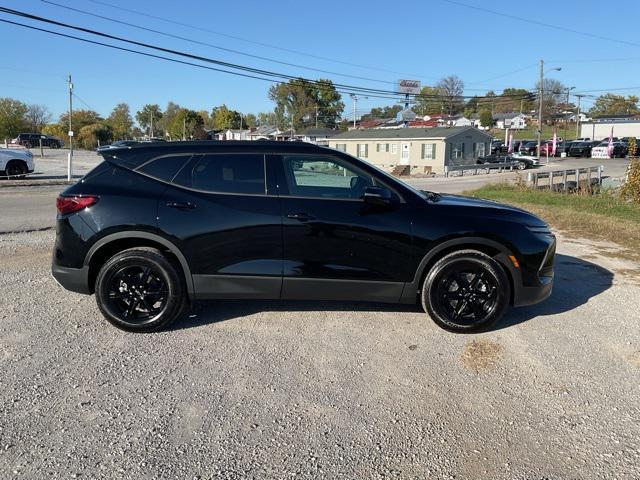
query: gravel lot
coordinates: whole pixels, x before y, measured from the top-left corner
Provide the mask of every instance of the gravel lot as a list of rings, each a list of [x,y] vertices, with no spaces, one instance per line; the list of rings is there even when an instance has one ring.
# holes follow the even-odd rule
[[[0,235],[0,479],[82,478],[155,479],[262,478],[486,478],[495,479],[640,478],[640,316],[638,312],[639,284],[626,263],[600,254],[603,245],[560,238],[555,294],[541,305],[511,311],[495,331],[479,335],[455,335],[440,330],[418,309],[353,303],[220,302],[199,304],[169,332],[147,335],[125,334],[102,320],[92,298],[63,291],[48,274],[53,231]]]

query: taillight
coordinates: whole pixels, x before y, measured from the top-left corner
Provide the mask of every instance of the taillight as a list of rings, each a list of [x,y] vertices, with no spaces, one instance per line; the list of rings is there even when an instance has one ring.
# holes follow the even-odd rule
[[[58,196],[56,200],[56,205],[57,209],[60,214],[67,214],[77,212],[93,205],[98,201],[98,197],[93,195],[84,195],[80,196]]]

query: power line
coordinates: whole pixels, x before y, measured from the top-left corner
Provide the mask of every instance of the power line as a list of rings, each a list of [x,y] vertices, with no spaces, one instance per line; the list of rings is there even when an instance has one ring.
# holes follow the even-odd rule
[[[250,75],[218,68],[208,68],[212,70],[267,81],[274,81],[270,77],[292,80],[302,80],[321,87],[325,84],[321,81],[260,69],[223,61],[136,41],[86,28],[72,25],[50,19],[11,9],[0,7],[0,11],[9,14],[62,27],[80,31],[94,35],[167,53],[192,59],[252,73],[263,76]],[[85,38],[79,37],[6,20],[1,20],[4,22],[78,40],[147,56],[205,68],[203,65],[171,59],[166,57],[90,40]],[[369,96],[378,95],[382,98],[397,100],[399,94],[395,91],[356,86],[338,83],[332,85],[339,91],[346,93],[356,92],[365,94]],[[431,98],[443,99],[438,95],[425,95],[415,94],[424,98]],[[455,97],[461,99],[466,97],[461,95]],[[513,95],[519,97],[523,95]]]
[[[42,2],[72,11],[124,25],[168,37],[232,53],[279,64],[308,70],[323,73],[357,79],[393,85],[395,85],[395,82],[337,72],[282,61],[233,49],[232,49],[182,36],[134,24],[113,18],[91,12],[64,5],[48,0],[41,0]]]
[[[93,3],[113,8],[119,10],[127,12],[168,23],[181,26],[192,29],[248,43],[312,58],[360,68],[406,76],[425,78],[436,78],[420,74],[408,74],[382,68],[353,63],[300,51],[263,42],[256,41],[233,35],[185,23],[140,11],[123,7],[106,2],[97,0],[89,0]]]
[[[442,0],[442,1],[459,6],[495,15],[536,25],[576,34],[583,36],[594,38],[637,47],[640,46],[640,43],[637,43],[619,39],[604,36],[588,32],[577,30],[558,25],[551,24],[539,21],[513,15],[474,5],[470,5],[465,3],[454,0]]]

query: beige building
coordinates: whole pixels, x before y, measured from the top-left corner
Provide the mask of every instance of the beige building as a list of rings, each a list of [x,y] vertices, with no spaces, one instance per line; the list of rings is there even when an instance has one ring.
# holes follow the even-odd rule
[[[329,139],[329,146],[360,158],[386,170],[391,170],[401,165],[407,165],[412,173],[443,173],[445,165],[474,164],[477,157],[490,154],[491,135],[474,127],[436,127],[434,128],[410,128],[353,130],[342,133]]]

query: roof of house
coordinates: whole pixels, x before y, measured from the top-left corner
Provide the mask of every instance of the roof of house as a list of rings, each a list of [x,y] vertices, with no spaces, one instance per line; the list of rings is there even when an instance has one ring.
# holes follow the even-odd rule
[[[334,136],[340,132],[334,129],[326,128],[308,128],[302,132],[301,131],[301,135],[306,136],[323,136],[330,137]]]
[[[446,138],[454,136],[469,130],[491,137],[491,135],[474,127],[468,126],[462,127],[444,127],[422,128],[411,128],[379,129],[352,130],[336,135],[333,140],[380,139],[398,138],[401,139],[405,138],[409,139],[414,138]]]
[[[500,120],[511,119],[522,115],[521,113],[515,112],[511,112],[507,113],[497,113],[493,114],[493,119],[496,120]]]
[[[253,136],[258,135],[266,135],[271,134],[278,131],[277,127],[270,125],[262,125],[264,126],[260,126],[255,130],[249,134]]]

